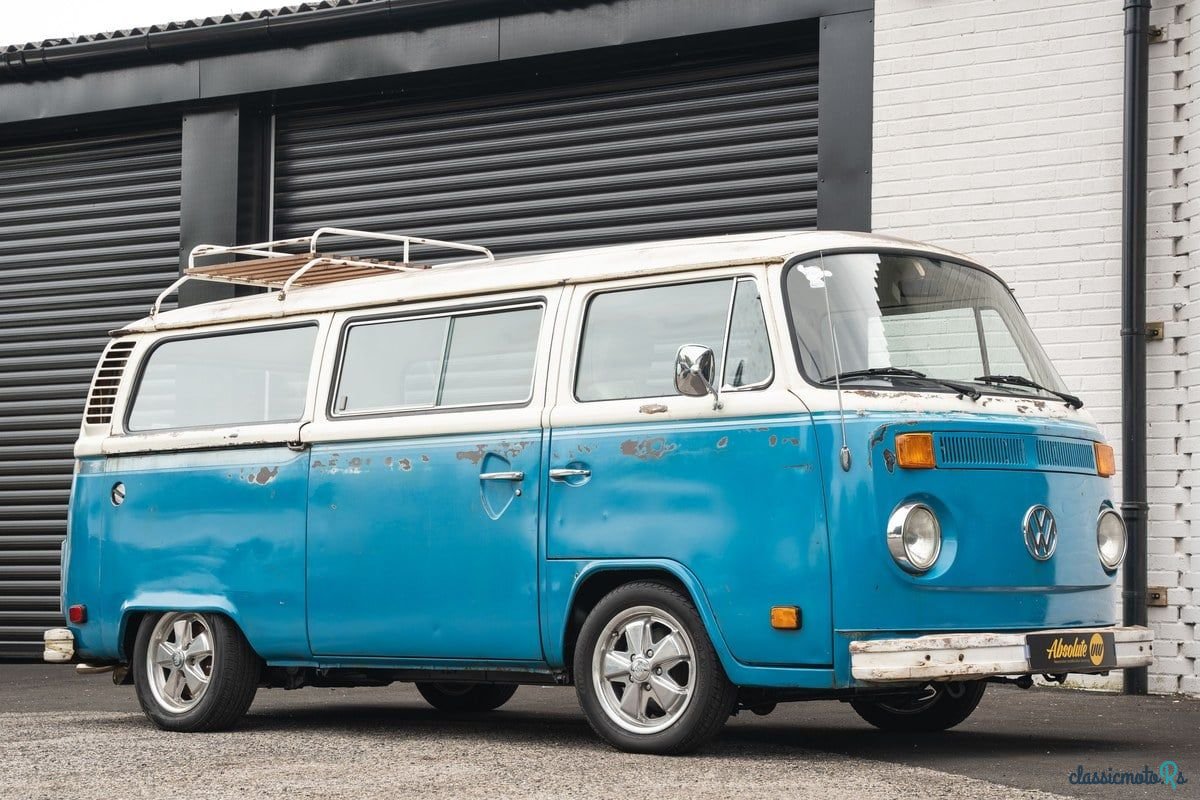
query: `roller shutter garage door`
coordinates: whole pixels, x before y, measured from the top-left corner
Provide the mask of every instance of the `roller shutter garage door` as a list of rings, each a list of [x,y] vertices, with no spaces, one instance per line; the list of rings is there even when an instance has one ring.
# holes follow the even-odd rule
[[[505,254],[700,235],[815,227],[817,187],[817,56],[815,45],[789,27],[785,35],[747,40],[713,52],[686,45],[611,49],[571,61],[544,59],[458,72],[448,84],[407,87],[402,97],[368,103],[347,103],[279,113],[276,119],[274,235],[284,237],[305,235],[323,224],[482,243]]]
[[[72,452],[90,379],[109,331],[146,314],[156,294],[178,275],[181,133],[177,126],[155,130],[0,146],[0,657],[40,657],[42,630],[59,625],[60,545],[66,530],[67,506],[73,468]]]

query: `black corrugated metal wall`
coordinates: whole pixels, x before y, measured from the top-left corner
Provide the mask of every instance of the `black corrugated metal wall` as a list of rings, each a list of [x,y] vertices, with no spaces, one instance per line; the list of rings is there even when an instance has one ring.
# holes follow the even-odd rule
[[[501,255],[651,239],[775,229],[815,227],[817,186],[817,57],[815,46],[789,38],[749,43],[718,53],[673,53],[666,47],[594,57],[582,66],[543,61],[536,72],[492,66],[473,82],[468,73],[453,87],[434,86],[368,105],[346,103],[277,114],[273,234],[278,237],[303,236],[322,224],[412,234],[485,244]]]
[[[145,314],[157,293],[178,275],[181,145],[179,126],[90,137],[38,141],[22,146],[0,145],[0,656],[40,656],[42,630],[61,623],[59,604],[59,550],[66,528],[67,504],[73,466],[72,454],[90,378],[110,330]]]

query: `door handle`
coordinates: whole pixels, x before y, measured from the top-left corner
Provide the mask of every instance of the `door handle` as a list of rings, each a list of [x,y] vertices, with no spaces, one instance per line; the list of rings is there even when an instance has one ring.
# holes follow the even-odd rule
[[[499,472],[480,473],[479,480],[498,481],[503,481],[520,482],[524,480],[525,476],[524,472],[520,471],[503,471]]]
[[[551,468],[548,473],[549,479],[552,481],[561,482],[571,478],[586,478],[590,477],[591,473],[590,469],[582,468]]]

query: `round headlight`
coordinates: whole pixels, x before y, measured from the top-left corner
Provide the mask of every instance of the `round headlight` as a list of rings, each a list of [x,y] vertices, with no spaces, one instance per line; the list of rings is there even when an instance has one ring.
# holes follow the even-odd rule
[[[930,569],[937,560],[941,547],[941,531],[937,517],[929,507],[919,503],[909,503],[901,506],[892,513],[888,523],[887,540],[890,553],[900,567],[911,573],[921,573]]]
[[[1111,508],[1105,508],[1101,513],[1097,522],[1097,545],[1100,559],[1104,567],[1110,571],[1115,570],[1122,562],[1125,554],[1127,540],[1125,524],[1120,514]]]

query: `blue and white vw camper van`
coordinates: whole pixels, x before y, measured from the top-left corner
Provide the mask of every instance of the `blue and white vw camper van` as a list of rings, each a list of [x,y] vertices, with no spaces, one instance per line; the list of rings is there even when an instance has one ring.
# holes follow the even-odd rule
[[[972,260],[931,246],[859,233],[807,232],[711,237],[497,260],[483,247],[325,228],[308,238],[246,246],[197,248],[182,278],[266,287],[258,295],[162,310],[115,332],[96,372],[77,447],[62,600],[69,627],[47,632],[45,657],[131,682],[148,717],[164,730],[212,730],[235,724],[260,688],[411,683],[438,709],[486,711],[502,706],[520,684],[572,684],[593,729],[618,749],[652,753],[686,753],[714,737],[732,712],[801,699],[838,698],[881,729],[936,731],[958,724],[975,709],[987,683],[1145,666],[1152,659],[1149,631],[1115,625],[1114,576],[1127,546],[1111,483],[1113,452],[1047,360],[1005,283]],[[366,259],[361,246],[373,240],[392,260]],[[328,256],[328,242],[341,238],[355,255]]]

